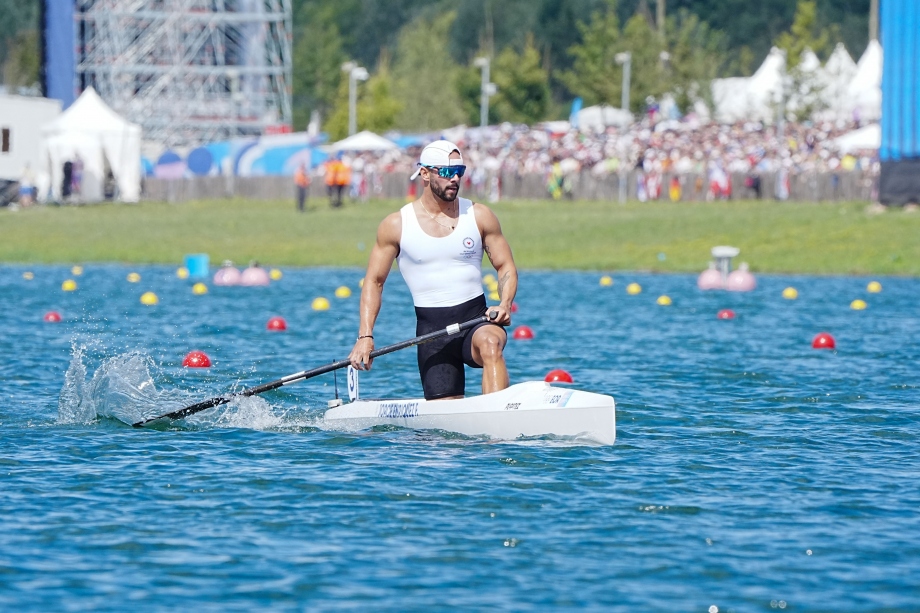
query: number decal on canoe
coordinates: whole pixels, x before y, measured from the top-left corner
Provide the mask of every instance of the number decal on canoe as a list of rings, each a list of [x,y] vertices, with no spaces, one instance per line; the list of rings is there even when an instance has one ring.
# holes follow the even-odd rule
[[[544,404],[561,407],[565,407],[573,392],[566,390],[552,389],[544,393]]]
[[[419,402],[384,402],[379,404],[378,409],[378,417],[389,418],[405,418],[418,416]]]

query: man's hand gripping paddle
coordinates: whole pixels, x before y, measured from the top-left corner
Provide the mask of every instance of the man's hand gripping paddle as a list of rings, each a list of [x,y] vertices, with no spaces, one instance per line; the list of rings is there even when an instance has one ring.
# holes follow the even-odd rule
[[[277,380],[244,390],[238,393],[228,394],[212,398],[163,415],[142,420],[133,424],[134,427],[142,427],[153,422],[164,419],[181,419],[210,408],[225,404],[239,397],[247,397],[263,393],[297,381],[304,380],[323,374],[347,367],[350,363],[349,359],[345,359],[313,369],[292,374]],[[481,323],[488,322],[496,317],[497,313],[493,312],[462,323],[449,325],[445,328],[376,350],[370,353],[370,357],[374,358],[406,348],[428,342],[444,336],[452,335],[471,328]]]

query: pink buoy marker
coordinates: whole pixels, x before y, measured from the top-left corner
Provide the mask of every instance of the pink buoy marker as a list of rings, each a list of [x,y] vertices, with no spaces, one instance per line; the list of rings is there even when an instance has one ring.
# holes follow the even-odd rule
[[[209,368],[211,364],[210,358],[202,351],[195,350],[188,353],[183,360],[182,365],[183,367],[194,368]]]
[[[735,312],[730,309],[722,309],[718,311],[717,316],[718,319],[722,320],[735,319]]]
[[[50,323],[57,323],[61,322],[62,318],[60,314],[56,311],[48,311],[43,317],[43,321]]]
[[[552,383],[573,383],[573,379],[570,373],[561,369],[555,369],[546,374],[544,381]]]
[[[266,326],[268,330],[273,331],[282,331],[287,330],[287,325],[285,319],[279,316],[274,316],[269,319]]]

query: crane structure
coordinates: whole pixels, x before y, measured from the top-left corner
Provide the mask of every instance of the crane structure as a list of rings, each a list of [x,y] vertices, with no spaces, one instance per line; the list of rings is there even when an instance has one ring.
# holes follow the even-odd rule
[[[80,91],[91,85],[114,111],[142,126],[145,141],[172,147],[189,147],[230,138],[291,131],[292,36],[292,0],[75,0],[76,76]]]

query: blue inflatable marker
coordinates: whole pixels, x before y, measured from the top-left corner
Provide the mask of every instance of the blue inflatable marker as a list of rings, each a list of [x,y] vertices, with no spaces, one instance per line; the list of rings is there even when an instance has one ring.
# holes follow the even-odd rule
[[[189,273],[189,277],[194,278],[205,278],[209,276],[209,255],[201,253],[203,254],[189,254],[185,255],[185,266]]]

